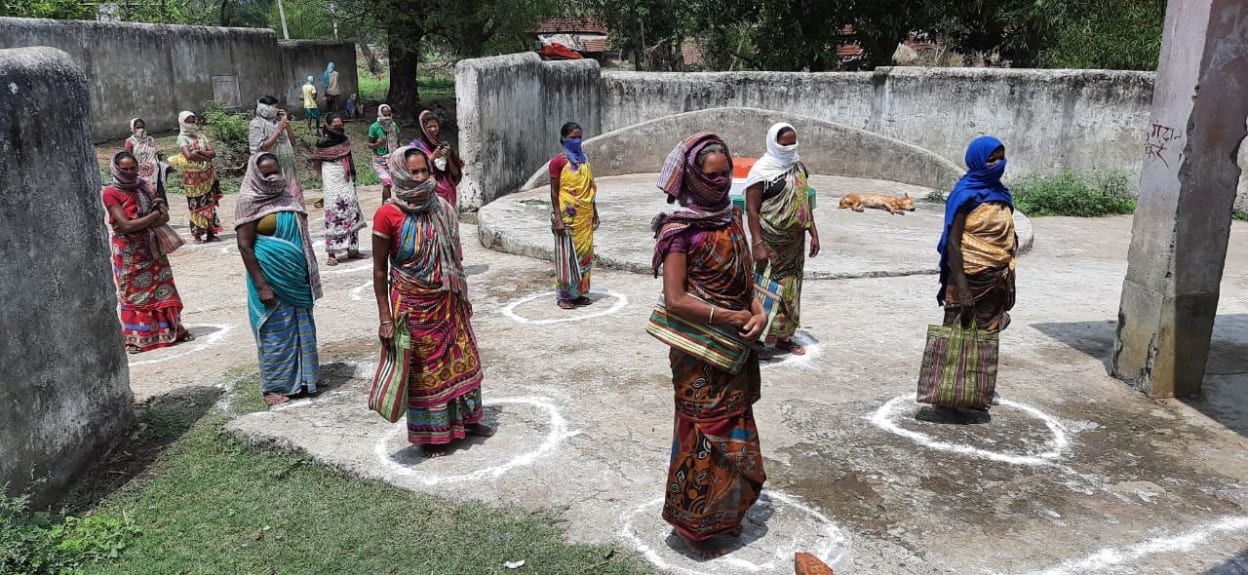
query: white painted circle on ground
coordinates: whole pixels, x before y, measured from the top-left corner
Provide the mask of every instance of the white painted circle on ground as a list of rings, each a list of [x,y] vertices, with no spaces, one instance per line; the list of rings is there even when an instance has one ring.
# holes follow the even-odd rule
[[[888,401],[868,418],[877,427],[931,449],[975,457],[1015,465],[1040,466],[1053,464],[1060,459],[1069,446],[1065,428],[1058,420],[1033,407],[1004,399],[1000,400],[1000,406],[1021,411],[1043,422],[1052,434],[1052,439],[1047,442],[1042,452],[1021,454],[992,451],[966,445],[942,441],[930,435],[900,427],[895,420],[907,407],[913,407],[916,403],[913,395],[905,395]],[[992,428],[991,424],[977,427]]]
[[[813,360],[821,353],[821,345],[806,332],[798,331],[793,338],[794,342],[805,348],[806,354],[800,355],[786,354],[782,357],[769,361],[760,361],[760,369],[770,369],[782,367],[789,367],[802,369],[811,367]]]
[[[1248,516],[1220,518],[1204,526],[1176,535],[1166,535],[1128,546],[1103,548],[1086,557],[1069,560],[1050,568],[1036,572],[1032,575],[1080,575],[1088,573],[1119,572],[1115,567],[1132,563],[1151,555],[1166,553],[1189,553],[1209,540],[1231,533],[1248,531]],[[1135,573],[1135,569],[1122,569],[1122,573]]]
[[[848,557],[850,541],[846,533],[821,512],[805,505],[798,498],[766,488],[743,522],[742,546],[721,557],[705,561],[692,558],[672,548],[668,543],[673,528],[660,517],[664,498],[649,501],[625,512],[621,535],[626,539],[653,564],[661,570],[689,575],[723,575],[757,573],[777,573],[791,571],[795,554],[801,552],[810,553],[834,568]]]
[[[372,258],[361,260],[357,260],[353,263],[349,264],[340,264],[336,266],[329,266],[323,263],[318,263],[319,271],[321,275],[342,275],[358,273],[368,271],[372,271],[373,267]]]
[[[169,355],[154,359],[139,361],[132,361],[128,364],[131,368],[162,363],[187,356],[221,344],[234,326],[226,324],[184,324],[189,331],[195,328],[212,328],[217,331],[202,337],[198,337],[192,342],[184,342],[172,347],[161,349],[168,350],[177,350],[177,352]],[[144,353],[154,353],[149,351]]]
[[[541,298],[550,298],[552,306],[557,293],[553,291],[534,294],[509,303],[501,310],[504,315],[520,323],[534,325],[545,325],[578,321],[601,317],[617,313],[628,304],[627,296],[608,290],[591,290],[590,294],[616,299],[615,303],[608,308],[588,313],[580,313],[580,310],[566,310],[567,317],[536,319],[525,318],[516,313],[515,309],[519,306]]]
[[[567,422],[556,407],[545,398],[530,397],[493,398],[485,403],[486,407],[497,405],[526,405],[545,412],[549,420],[547,432],[536,447],[499,464],[459,473],[441,474],[430,468],[432,461],[446,466],[460,463],[455,452],[437,460],[429,460],[418,466],[409,466],[395,460],[389,445],[396,437],[406,431],[406,418],[398,420],[376,443],[375,450],[378,459],[387,473],[407,476],[427,486],[495,479],[516,468],[529,465],[553,452],[560,442],[580,432],[569,432]],[[493,438],[485,440],[487,447],[490,441],[497,442],[508,432],[507,426],[500,425]],[[419,449],[413,445],[406,449]]]
[[[354,301],[366,301],[367,298],[364,295],[364,291],[372,288],[374,283],[370,279],[369,281],[351,290],[350,295],[350,299]]]

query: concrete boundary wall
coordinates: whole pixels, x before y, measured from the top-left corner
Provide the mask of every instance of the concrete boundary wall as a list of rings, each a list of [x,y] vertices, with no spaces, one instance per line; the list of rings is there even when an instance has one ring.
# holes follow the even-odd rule
[[[777,111],[748,108],[716,108],[664,117],[623,128],[586,140],[584,147],[596,177],[659,172],[671,148],[690,135],[705,129],[713,129],[723,138],[736,157],[760,157],[765,151],[765,135],[770,126],[781,121],[793,124],[798,134],[803,161],[812,174],[878,179],[948,190],[964,172],[958,165],[930,151],[866,131],[807,117]],[[548,169],[544,166],[536,171],[521,188],[526,190],[549,185]]]
[[[116,310],[117,303],[100,197],[100,180],[88,124],[88,79],[67,53],[49,48],[0,50],[0,206],[0,284],[0,373],[0,485],[7,483],[9,496],[31,489],[38,505],[49,501],[126,436],[134,422],[126,356]]]
[[[516,191],[534,169],[549,160],[560,149],[559,128],[566,121],[577,121],[589,137],[601,131],[598,109],[599,68],[595,61],[543,62],[535,53],[525,53],[459,62],[456,70],[456,86],[460,152],[467,165],[459,193],[461,206],[470,209],[477,208],[499,197]]]
[[[176,130],[176,115],[182,110],[198,110],[204,102],[214,100],[214,88],[230,93],[231,78],[237,82],[237,100],[243,110],[254,109],[254,102],[264,95],[285,96],[297,113],[301,106],[297,91],[309,73],[319,78],[329,61],[336,61],[344,96],[358,89],[352,42],[279,42],[273,30],[13,18],[0,18],[0,49],[45,46],[65,50],[86,74],[91,101],[90,120],[94,137],[103,140],[128,136],[131,117],[144,117],[150,132]]]

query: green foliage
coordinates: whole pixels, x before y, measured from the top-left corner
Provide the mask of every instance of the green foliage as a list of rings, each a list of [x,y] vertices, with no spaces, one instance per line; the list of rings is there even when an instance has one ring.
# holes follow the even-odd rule
[[[388,71],[384,72],[380,75],[374,75],[364,68],[360,68],[357,72],[359,96],[362,102],[386,102],[390,84]]]
[[[1232,219],[1236,221],[1248,221],[1248,212],[1237,212],[1232,213]]]
[[[704,3],[686,3],[667,0],[585,0],[586,9],[603,21],[610,31],[613,45],[618,49],[632,53],[636,69],[668,71],[680,70],[683,65],[680,47],[684,40],[696,34],[695,13]]]
[[[947,200],[947,194],[948,190],[934,189],[924,196],[923,200],[932,203],[945,204]]]
[[[94,19],[97,15],[92,7],[76,0],[0,0],[0,16],[36,18],[67,19]]]
[[[103,560],[119,558],[128,546],[142,532],[125,516],[118,517],[106,514],[91,515],[83,518],[71,516],[57,518],[45,512],[31,512],[28,507],[29,500],[27,496],[11,498],[0,496],[0,574],[22,574],[27,575],[60,574],[72,575],[82,573],[80,567]]]
[[[213,166],[220,175],[239,175],[245,170],[249,152],[248,134],[250,117],[245,114],[226,110],[214,102],[205,102],[199,118],[217,155]]]
[[[1070,172],[1066,172],[1053,176],[1027,176],[1012,187],[1017,209],[1030,216],[1062,216],[1092,217],[1134,213],[1135,205],[1130,181],[1126,175],[1118,172],[1091,175]]]

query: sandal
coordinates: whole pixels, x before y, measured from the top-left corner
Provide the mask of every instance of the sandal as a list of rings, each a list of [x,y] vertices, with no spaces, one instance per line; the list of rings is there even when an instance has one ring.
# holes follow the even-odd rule
[[[288,396],[278,393],[268,393],[263,395],[263,398],[267,406],[271,408],[288,402],[291,400]]]
[[[806,349],[802,346],[795,343],[791,338],[786,340],[778,340],[775,344],[776,349],[790,354],[796,356],[802,356],[806,354]]]
[[[573,310],[577,307],[574,301],[566,301],[560,300],[557,304],[559,308],[566,310]]]
[[[327,260],[327,264],[325,265],[331,266],[335,266],[339,264],[338,260],[333,256],[329,256]]]
[[[586,296],[582,296],[571,302],[576,306],[580,307],[592,305],[593,301]]]

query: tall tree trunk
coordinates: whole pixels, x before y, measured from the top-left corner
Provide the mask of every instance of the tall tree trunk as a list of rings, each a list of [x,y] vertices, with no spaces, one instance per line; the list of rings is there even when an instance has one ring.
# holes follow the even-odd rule
[[[420,100],[418,79],[419,63],[419,44],[422,34],[409,28],[402,30],[389,30],[388,41],[390,76],[388,100],[396,117],[410,119],[418,117]]]
[[[358,43],[359,48],[366,60],[369,72],[376,75],[380,72],[380,65],[377,57],[375,53],[366,41],[361,40]]]

